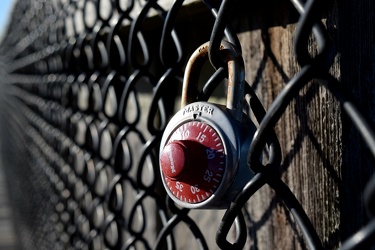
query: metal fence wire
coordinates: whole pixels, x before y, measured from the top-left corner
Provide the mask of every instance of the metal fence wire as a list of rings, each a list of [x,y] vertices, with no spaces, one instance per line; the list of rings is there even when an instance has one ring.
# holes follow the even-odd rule
[[[271,187],[284,203],[297,224],[304,243],[309,249],[322,249],[323,245],[300,203],[278,174],[281,158],[280,147],[274,127],[298,92],[313,79],[335,96],[366,142],[375,157],[375,138],[371,129],[338,81],[328,71],[333,62],[333,45],[320,18],[322,1],[314,0],[303,1],[290,0],[300,15],[294,38],[295,55],[301,69],[285,86],[266,111],[251,85],[245,82],[243,98],[259,124],[248,148],[246,168],[250,168],[255,175],[224,210],[196,210],[178,206],[166,193],[160,181],[159,148],[163,133],[171,117],[177,110],[186,58],[192,50],[180,38],[187,30],[177,30],[178,11],[185,5],[183,0],[168,1],[167,6],[164,1],[120,0],[18,0],[15,5],[8,29],[0,48],[2,65],[1,74],[1,130],[3,154],[12,201],[13,212],[19,244],[24,249],[244,249],[249,237],[243,209],[253,194],[266,184]],[[191,96],[193,102],[209,100],[219,83],[228,77],[228,63],[220,56],[223,36],[241,56],[241,44],[231,26],[232,12],[238,1],[216,1],[204,0],[202,6],[210,11],[215,19],[212,24],[208,52],[209,61],[214,69],[202,90]],[[342,244],[341,249],[362,249],[375,243],[375,221],[372,216],[366,226]],[[369,214],[375,215],[374,204],[375,182],[372,178],[365,191],[365,204]],[[320,50],[313,56],[306,47],[312,33]],[[199,224],[201,220],[212,221],[203,227]],[[268,158],[260,160],[268,148]]]

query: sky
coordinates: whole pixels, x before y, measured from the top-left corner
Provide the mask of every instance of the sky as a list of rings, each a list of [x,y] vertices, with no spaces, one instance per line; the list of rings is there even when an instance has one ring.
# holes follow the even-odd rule
[[[0,0],[0,35],[2,35],[5,30],[8,23],[9,16],[10,16],[14,0]]]

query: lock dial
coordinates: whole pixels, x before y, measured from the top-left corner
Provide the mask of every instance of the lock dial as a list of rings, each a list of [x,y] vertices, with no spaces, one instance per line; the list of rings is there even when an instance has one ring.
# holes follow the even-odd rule
[[[160,145],[159,158],[161,177],[164,187],[168,194],[175,203],[183,207],[193,209],[225,209],[252,176],[252,174],[246,164],[247,158],[247,152],[256,127],[247,120],[241,122],[237,121],[225,106],[206,102],[195,102],[185,106],[173,116],[166,127],[162,137]]]
[[[225,175],[226,159],[225,147],[218,133],[213,127],[202,121],[189,121],[179,126],[171,135],[161,152],[160,163],[164,182],[173,196],[180,201],[191,204],[195,204],[203,202],[210,198],[218,189]]]

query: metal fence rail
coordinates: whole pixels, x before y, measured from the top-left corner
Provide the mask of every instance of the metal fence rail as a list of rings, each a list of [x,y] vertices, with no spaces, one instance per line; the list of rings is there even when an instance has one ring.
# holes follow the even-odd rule
[[[175,103],[179,101],[185,57],[192,52],[200,41],[184,41],[184,31],[175,27],[178,11],[190,4],[196,12],[201,8],[208,8],[216,18],[213,25],[209,50],[210,61],[216,70],[197,100],[207,100],[218,82],[226,78],[226,68],[218,53],[223,35],[240,51],[242,46],[229,24],[231,11],[237,1],[222,1],[221,5],[191,1],[130,1],[58,0],[53,1],[33,0],[21,0],[16,3],[9,28],[0,48],[4,69],[1,75],[1,133],[7,177],[11,179],[12,204],[17,233],[22,249],[206,249],[241,249],[249,246],[244,217],[241,211],[251,196],[265,184],[271,186],[284,202],[300,227],[307,246],[313,249],[322,248],[321,242],[300,204],[286,185],[274,174],[281,160],[277,138],[273,129],[288,105],[303,86],[313,79],[332,92],[359,130],[375,156],[375,137],[366,121],[341,88],[340,83],[327,72],[332,62],[332,47],[327,32],[317,16],[320,1],[291,1],[301,16],[295,36],[296,58],[302,69],[290,81],[266,112],[250,85],[246,84],[245,93],[250,99],[249,105],[260,124],[248,150],[248,164],[255,175],[226,210],[195,211],[177,206],[166,194],[160,181],[159,148],[162,135],[167,123],[178,107]],[[342,245],[343,250],[373,244],[374,224],[374,218],[360,233],[364,238],[358,242],[354,236]],[[311,33],[316,36],[321,51],[313,58],[305,47]],[[375,186],[373,181],[369,184],[367,203],[373,204]],[[265,147],[270,149],[269,163],[259,162]]]

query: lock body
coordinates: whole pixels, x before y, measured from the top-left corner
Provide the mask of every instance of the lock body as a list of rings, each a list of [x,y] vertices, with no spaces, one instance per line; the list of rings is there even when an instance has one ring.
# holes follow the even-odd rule
[[[247,152],[252,138],[256,129],[246,115],[242,121],[236,120],[225,106],[206,102],[195,102],[187,105],[177,112],[167,125],[161,141],[159,159],[163,184],[169,196],[180,206],[188,208],[226,208],[244,186],[253,176],[246,163]]]

